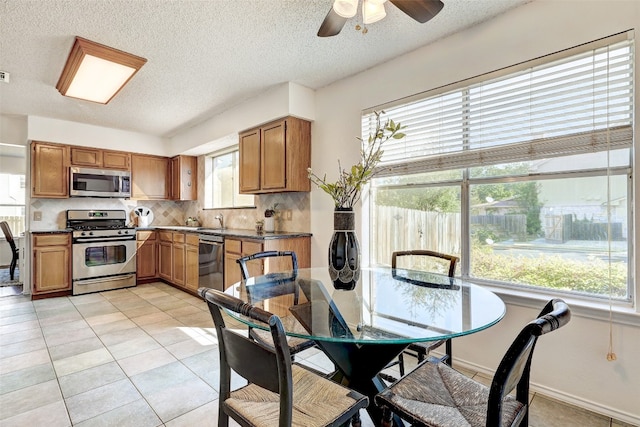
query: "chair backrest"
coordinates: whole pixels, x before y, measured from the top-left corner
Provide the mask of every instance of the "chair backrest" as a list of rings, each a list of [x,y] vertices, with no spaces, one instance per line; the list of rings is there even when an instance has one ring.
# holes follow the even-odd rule
[[[210,288],[200,288],[198,292],[206,301],[214,322],[217,334],[220,359],[220,400],[221,404],[230,396],[231,369],[250,382],[280,395],[280,425],[291,425],[292,417],[292,405],[293,399],[291,358],[283,327],[279,317],[273,314],[231,296]],[[246,316],[257,322],[267,325],[270,329],[274,345],[273,349],[265,348],[249,338],[227,329],[222,315],[221,307]]]
[[[264,251],[264,252],[260,252],[237,259],[236,262],[240,265],[242,277],[245,280],[251,277],[247,265],[248,261],[258,260],[266,258],[285,257],[291,257],[291,271],[297,272],[298,268],[297,257],[294,251]]]
[[[17,249],[15,243],[10,227],[6,221],[1,221],[0,224],[0,229],[1,227],[3,233],[13,252],[16,252]]]
[[[555,330],[567,324],[571,317],[570,309],[562,299],[552,299],[545,306],[536,319],[530,322],[522,329],[505,354],[493,378],[490,390],[487,412],[487,426],[499,426],[502,414],[502,403],[504,398],[516,387],[516,399],[527,406],[528,400],[530,367],[535,345],[539,336]],[[528,415],[528,409],[521,414],[525,420]],[[525,421],[524,425],[528,425]]]
[[[406,251],[397,251],[392,253],[392,269],[397,268],[397,257],[414,256],[424,257],[428,259],[444,262],[444,267],[449,277],[454,277],[456,266],[459,259],[457,256],[426,250],[408,250]]]

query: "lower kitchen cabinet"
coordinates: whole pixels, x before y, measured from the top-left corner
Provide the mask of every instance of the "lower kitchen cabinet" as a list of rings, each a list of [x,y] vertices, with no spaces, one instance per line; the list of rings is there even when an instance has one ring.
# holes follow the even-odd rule
[[[70,233],[61,233],[57,234],[43,233],[34,233],[32,236],[33,258],[33,296],[50,293],[65,291],[70,291],[72,287],[70,265],[71,267],[71,237]]]
[[[136,264],[137,280],[140,281],[157,278],[157,231],[149,230],[144,231],[138,231],[136,234],[137,243]]]
[[[184,288],[185,282],[185,265],[186,257],[185,234],[174,232],[173,235],[172,258],[172,275],[171,282],[176,285]]]
[[[166,281],[170,282],[172,281],[173,251],[173,233],[170,231],[158,231],[158,276]]]
[[[299,268],[305,268],[310,267],[310,237],[295,237],[293,238],[271,239],[260,240],[246,239],[225,238],[225,244],[224,287],[226,289],[242,279],[240,267],[236,260],[243,256],[250,255],[257,252],[266,251],[292,251],[296,252]],[[290,269],[291,265],[288,258],[276,259],[258,260],[247,263],[250,277]]]
[[[198,235],[180,232],[175,232],[162,230],[158,232],[158,276],[166,282],[194,293],[198,291],[198,244],[199,242]]]
[[[199,285],[199,237],[195,234],[187,234],[186,237],[185,262],[185,288],[190,291],[197,292]]]

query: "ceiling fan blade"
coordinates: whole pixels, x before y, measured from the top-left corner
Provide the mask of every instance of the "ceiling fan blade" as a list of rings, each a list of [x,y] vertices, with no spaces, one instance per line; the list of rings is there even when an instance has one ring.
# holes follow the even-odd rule
[[[337,35],[345,25],[347,19],[339,15],[334,11],[332,7],[326,16],[320,27],[318,31],[317,36],[322,37],[328,37]]]
[[[444,6],[443,2],[439,0],[391,0],[389,1],[406,14],[415,20],[421,23],[425,23],[432,18],[437,15]]]

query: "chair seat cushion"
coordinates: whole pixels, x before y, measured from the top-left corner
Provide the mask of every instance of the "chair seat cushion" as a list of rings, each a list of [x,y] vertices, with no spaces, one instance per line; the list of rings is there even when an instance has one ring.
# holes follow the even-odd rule
[[[426,362],[413,371],[389,388],[377,395],[375,399],[378,406],[387,406],[394,412],[412,424],[440,427],[485,426],[486,422],[486,414],[490,388],[471,379],[442,363]],[[507,396],[503,402],[503,410],[502,425],[509,427],[523,409],[524,405],[511,396]]]
[[[294,364],[292,368],[293,392],[293,426],[306,427],[325,426],[330,424],[346,413],[354,406],[366,407],[366,397],[311,372],[298,365]],[[279,414],[279,395],[254,384],[250,384],[242,388],[231,392],[229,399],[225,400],[225,410],[231,410],[254,426],[278,426]]]
[[[302,338],[287,336],[287,342],[291,354],[294,354],[311,347],[315,345],[314,341]],[[273,348],[273,339],[271,334],[269,331],[253,328],[251,331],[251,337],[264,346],[271,348]]]

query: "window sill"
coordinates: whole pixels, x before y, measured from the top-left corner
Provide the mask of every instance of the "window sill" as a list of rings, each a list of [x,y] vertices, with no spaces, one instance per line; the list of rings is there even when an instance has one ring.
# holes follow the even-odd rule
[[[514,289],[508,289],[485,283],[478,283],[495,293],[507,304],[520,306],[539,310],[547,302],[552,298],[562,298],[570,307],[573,315],[608,322],[610,317],[610,308],[608,300],[589,300],[569,295],[564,295],[546,294]],[[614,302],[611,307],[611,316],[613,323],[634,326],[640,326],[640,313],[634,309],[631,303]]]

